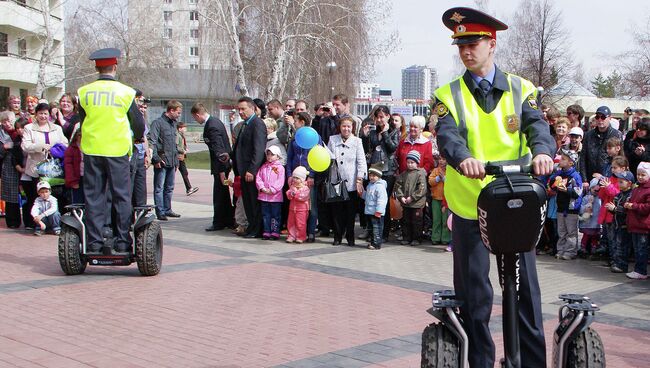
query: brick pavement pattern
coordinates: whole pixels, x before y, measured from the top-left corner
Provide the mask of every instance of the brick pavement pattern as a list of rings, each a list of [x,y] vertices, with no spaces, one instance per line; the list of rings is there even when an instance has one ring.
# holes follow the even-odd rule
[[[58,265],[55,236],[35,237],[23,231],[7,230],[2,220],[0,232],[0,367],[211,367],[215,368],[258,367],[419,367],[421,330],[434,319],[428,313],[432,290],[451,287],[451,255],[439,246],[406,247],[388,243],[381,251],[329,246],[330,238],[318,239],[317,243],[300,245],[237,238],[227,231],[204,233],[211,220],[211,177],[207,171],[191,170],[191,180],[202,189],[188,198],[178,184],[172,208],[184,216],[163,223],[164,257],[161,275],[141,278],[136,267],[88,267],[84,275],[65,276]],[[601,308],[594,326],[604,340],[608,367],[650,367],[650,284],[646,281],[630,281],[586,260],[560,261],[542,255],[538,259],[549,358],[558,305],[556,295],[565,292],[587,293]],[[497,288],[491,326],[498,349],[497,358],[502,356],[500,292]],[[491,270],[492,283],[497,286],[495,269]]]

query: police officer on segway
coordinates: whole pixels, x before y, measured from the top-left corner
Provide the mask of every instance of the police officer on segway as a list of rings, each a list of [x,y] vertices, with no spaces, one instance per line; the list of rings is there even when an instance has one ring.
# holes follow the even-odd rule
[[[445,188],[445,196],[453,214],[454,274],[454,286],[457,299],[462,301],[461,313],[469,340],[469,363],[471,367],[494,367],[495,347],[488,325],[493,303],[493,289],[489,280],[490,254],[482,242],[477,219],[477,200],[481,189],[487,185],[484,163],[489,162],[496,164],[532,164],[535,175],[548,175],[552,172],[555,143],[537,105],[537,90],[532,83],[520,77],[502,72],[494,63],[494,54],[496,47],[496,32],[507,29],[507,25],[484,13],[470,8],[457,7],[447,10],[443,15],[443,24],[453,32],[453,44],[458,46],[460,58],[467,69],[462,76],[435,90],[435,111],[440,119],[436,128],[439,149],[449,163]],[[519,317],[521,356],[525,357],[525,367],[547,367],[540,292],[535,261],[535,252],[520,253]]]
[[[97,81],[83,86],[78,90],[81,122],[81,149],[84,154],[84,167],[85,221],[87,232],[87,248],[89,252],[99,252],[104,245],[102,231],[105,224],[112,223],[115,229],[115,252],[129,252],[133,240],[129,232],[132,217],[130,165],[129,158],[132,153],[133,140],[142,140],[145,127],[145,122],[134,100],[136,91],[132,88],[116,81],[117,60],[120,56],[120,50],[109,48],[95,51],[88,58],[95,61],[96,69],[100,75]],[[114,219],[106,219],[107,194],[110,190]]]

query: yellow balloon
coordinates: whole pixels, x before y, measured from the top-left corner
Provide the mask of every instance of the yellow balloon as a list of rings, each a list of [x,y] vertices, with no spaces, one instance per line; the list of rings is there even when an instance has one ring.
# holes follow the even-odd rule
[[[331,160],[330,155],[327,149],[321,146],[317,145],[310,149],[307,159],[309,164],[310,168],[316,172],[322,172],[328,169]]]

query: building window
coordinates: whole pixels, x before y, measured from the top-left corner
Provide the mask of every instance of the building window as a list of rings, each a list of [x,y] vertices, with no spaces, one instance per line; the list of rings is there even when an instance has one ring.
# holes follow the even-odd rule
[[[163,38],[170,39],[172,38],[172,29],[170,28],[166,28],[164,29]]]
[[[171,57],[172,55],[172,47],[170,46],[165,46],[163,49],[164,53],[166,57]]]
[[[8,35],[5,33],[0,32],[0,56],[8,56]]]
[[[197,29],[191,29],[190,32],[190,38],[197,39],[199,38],[199,30]]]
[[[27,41],[24,39],[19,39],[17,42],[18,50],[18,54],[19,56],[24,58],[27,57]]]
[[[167,4],[171,4],[172,2],[172,0],[164,0],[164,3]]]
[[[191,22],[192,21],[197,21],[199,16],[198,11],[190,11],[189,13]]]
[[[198,46],[193,46],[189,48],[189,52],[190,56],[199,56],[199,50]]]
[[[10,88],[5,86],[0,86],[0,106],[5,107],[7,107],[9,102]]]
[[[198,67],[198,64],[190,64],[190,69],[198,69],[199,65]]]
[[[28,90],[26,89],[19,89],[19,95],[21,99],[21,109],[24,110],[27,108],[26,103],[28,95]]]
[[[173,67],[171,63],[166,63],[163,65],[165,69],[171,69]]]
[[[198,0],[189,0],[189,4],[196,5],[198,2]]]
[[[172,11],[163,11],[163,15],[164,21],[171,21],[172,19]]]

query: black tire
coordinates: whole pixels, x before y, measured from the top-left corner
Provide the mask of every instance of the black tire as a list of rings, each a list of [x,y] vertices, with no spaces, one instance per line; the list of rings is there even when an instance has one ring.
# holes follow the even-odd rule
[[[604,346],[598,333],[594,329],[588,328],[576,337],[576,338],[569,342],[567,353],[567,367],[576,368],[602,368],[606,367]]]
[[[61,268],[66,275],[76,275],[81,274],[85,271],[87,264],[81,255],[79,233],[78,235],[77,230],[69,226],[62,224],[62,226],[58,242],[58,255]]]
[[[163,246],[163,238],[160,224],[156,221],[136,230],[136,257],[139,271],[144,276],[152,276],[157,275],[160,271],[162,266]]]
[[[440,323],[432,323],[425,328],[422,335],[421,368],[455,368],[460,367],[460,342],[447,327]]]

